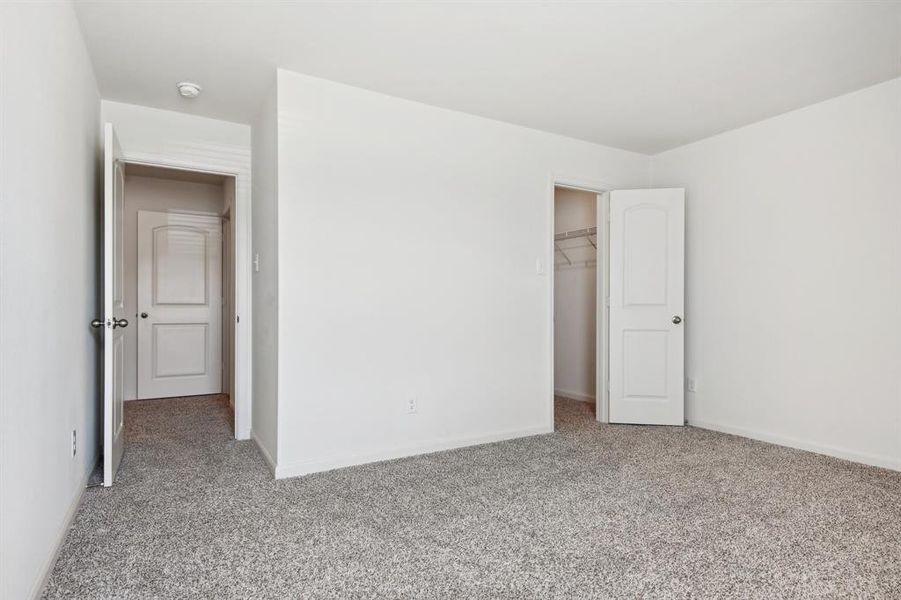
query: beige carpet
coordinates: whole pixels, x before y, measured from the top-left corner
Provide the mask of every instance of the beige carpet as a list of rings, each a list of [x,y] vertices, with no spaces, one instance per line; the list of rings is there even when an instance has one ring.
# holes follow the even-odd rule
[[[234,442],[224,401],[208,398],[127,403],[127,448],[116,487],[88,490],[44,595],[48,598],[542,598],[901,598],[901,474],[697,429],[597,425],[583,403],[562,400],[557,403],[558,433],[347,469],[292,480],[274,481],[252,442]]]

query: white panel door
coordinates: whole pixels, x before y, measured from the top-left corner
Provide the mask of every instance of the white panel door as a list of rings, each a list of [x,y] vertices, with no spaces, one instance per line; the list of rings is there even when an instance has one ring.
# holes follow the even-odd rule
[[[610,195],[610,272],[609,343],[610,423],[684,425],[684,327],[682,323],[684,303],[684,189],[649,189],[613,191]]]
[[[104,125],[104,179],[103,232],[104,254],[103,279],[104,311],[104,367],[103,371],[104,385],[104,433],[103,442],[104,486],[112,486],[124,451],[124,329],[129,323],[125,317],[124,298],[124,210],[124,166],[121,149],[111,122]]]
[[[221,370],[222,253],[221,218],[215,215],[138,211],[138,395],[139,399],[218,393],[222,391]]]

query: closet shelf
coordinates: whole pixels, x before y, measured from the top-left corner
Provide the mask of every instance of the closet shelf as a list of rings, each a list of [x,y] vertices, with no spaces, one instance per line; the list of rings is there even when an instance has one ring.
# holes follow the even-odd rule
[[[589,227],[585,228],[556,233],[553,240],[557,241],[585,237],[597,236],[597,227]]]
[[[554,234],[554,243],[556,251],[560,253],[566,261],[567,265],[571,267],[576,265],[570,258],[562,247],[557,243],[564,240],[572,240],[582,238],[586,238],[592,247],[596,250],[597,248],[596,238],[597,234],[597,227],[589,227],[587,228],[577,229]],[[588,266],[595,261],[580,261],[584,266]]]

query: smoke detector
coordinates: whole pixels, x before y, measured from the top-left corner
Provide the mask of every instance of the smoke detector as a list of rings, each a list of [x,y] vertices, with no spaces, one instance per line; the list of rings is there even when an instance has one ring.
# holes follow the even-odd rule
[[[186,98],[196,98],[200,94],[202,90],[201,86],[195,83],[183,81],[185,82],[179,82],[176,86],[180,95]]]

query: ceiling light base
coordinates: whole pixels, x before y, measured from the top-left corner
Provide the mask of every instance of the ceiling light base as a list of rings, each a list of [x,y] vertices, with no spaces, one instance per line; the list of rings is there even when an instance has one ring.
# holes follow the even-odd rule
[[[201,86],[195,83],[186,81],[180,82],[176,86],[180,95],[186,98],[195,98],[200,95],[202,90]]]

